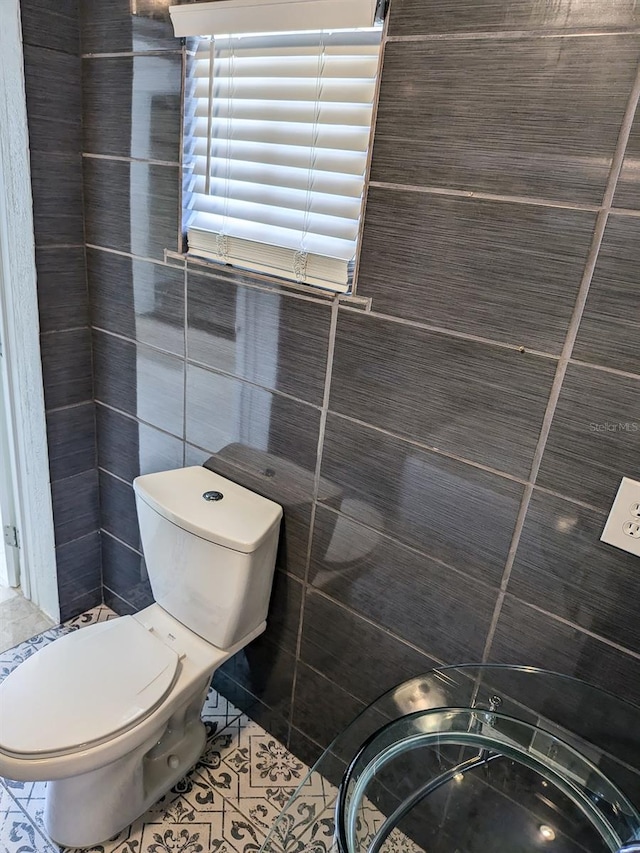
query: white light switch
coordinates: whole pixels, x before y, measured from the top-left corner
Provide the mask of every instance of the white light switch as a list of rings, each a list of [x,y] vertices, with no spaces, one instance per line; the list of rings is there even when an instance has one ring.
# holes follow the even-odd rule
[[[614,501],[607,521],[601,536],[602,541],[640,557],[640,482],[627,478],[623,478]]]

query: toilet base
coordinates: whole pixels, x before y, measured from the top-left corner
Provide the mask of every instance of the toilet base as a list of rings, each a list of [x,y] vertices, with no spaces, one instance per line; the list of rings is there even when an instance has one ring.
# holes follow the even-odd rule
[[[133,822],[160,798],[196,764],[202,753],[206,742],[206,729],[199,716],[210,684],[208,678],[193,698],[175,712],[163,728],[129,754],[108,765],[84,774],[47,783],[44,817],[45,828],[51,839],[61,846],[72,847],[90,847],[112,838]]]

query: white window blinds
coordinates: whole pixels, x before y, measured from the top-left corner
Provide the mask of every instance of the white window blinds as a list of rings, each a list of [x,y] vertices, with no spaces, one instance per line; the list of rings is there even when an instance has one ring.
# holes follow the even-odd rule
[[[380,32],[377,28],[346,31],[237,36],[200,40],[188,80],[184,159],[186,182],[187,231],[189,252],[229,264],[343,292],[348,291],[357,244],[380,45]]]

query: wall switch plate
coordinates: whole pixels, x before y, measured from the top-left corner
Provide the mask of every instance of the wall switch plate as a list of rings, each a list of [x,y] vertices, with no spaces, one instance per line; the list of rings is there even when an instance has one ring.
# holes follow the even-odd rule
[[[640,482],[629,478],[623,478],[614,501],[607,521],[601,536],[602,541],[640,557]]]

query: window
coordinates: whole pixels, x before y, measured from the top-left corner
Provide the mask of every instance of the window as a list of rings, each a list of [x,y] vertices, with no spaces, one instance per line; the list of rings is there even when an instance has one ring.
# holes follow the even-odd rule
[[[235,35],[199,39],[187,79],[183,162],[185,222],[190,253],[235,266],[341,292],[349,291],[356,253],[380,51],[380,28],[369,27],[346,30]]]

